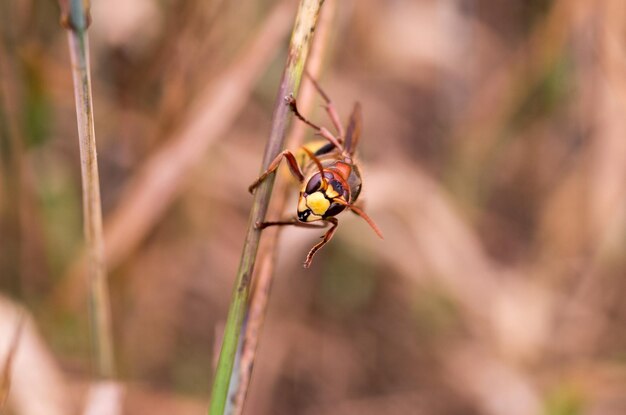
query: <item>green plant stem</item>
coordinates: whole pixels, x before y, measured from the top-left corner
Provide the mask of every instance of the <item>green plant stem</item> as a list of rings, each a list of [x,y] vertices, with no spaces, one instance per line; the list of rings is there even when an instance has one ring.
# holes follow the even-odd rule
[[[240,337],[235,360],[235,368],[230,381],[228,399],[225,415],[239,415],[243,413],[246,398],[250,383],[258,346],[263,328],[274,274],[279,238],[282,227],[266,228],[257,259],[253,285],[251,291],[249,305]],[[315,79],[319,77],[333,19],[337,1],[327,1],[319,16],[315,34],[306,64],[306,69],[309,75]],[[277,220],[283,216],[289,196],[294,190],[291,182],[285,180],[278,182],[274,189],[270,208]],[[304,80],[298,92],[298,105],[301,111],[306,114],[312,109],[316,91],[312,83]],[[297,149],[301,144],[308,127],[303,123],[292,123],[287,139],[287,149]]]
[[[80,0],[61,1],[62,22],[68,30],[69,47],[71,56],[77,119],[81,166],[83,201],[83,219],[88,261],[89,309],[92,343],[96,360],[97,374],[102,379],[114,378],[114,360],[109,295],[106,277],[98,168],[97,161],[91,85],[87,28],[89,23],[88,10],[88,2]]]
[[[223,338],[222,346],[214,380],[209,411],[210,415],[222,415],[224,411],[242,324],[247,309],[251,278],[257,254],[261,231],[255,228],[255,223],[263,220],[266,214],[276,174],[271,174],[255,191],[248,227],[228,315]],[[287,60],[279,88],[272,120],[272,125],[261,168],[261,172],[265,171],[284,146],[289,110],[283,99],[288,95],[298,90],[312,35],[323,0],[301,0],[297,14],[289,46]]]

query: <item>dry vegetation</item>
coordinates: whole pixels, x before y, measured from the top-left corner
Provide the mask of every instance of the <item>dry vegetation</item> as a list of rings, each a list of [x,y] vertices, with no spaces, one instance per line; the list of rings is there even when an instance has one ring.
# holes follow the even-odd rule
[[[386,234],[381,242],[359,218],[343,213],[336,237],[318,256],[310,270],[302,269],[302,260],[319,232],[287,228],[281,235],[275,279],[246,407],[246,414],[619,415],[626,413],[626,235],[626,3],[620,0],[396,0],[340,0],[331,32],[322,82],[345,119],[355,99],[363,103],[365,122],[361,150],[366,208]],[[252,201],[246,189],[258,173],[296,1],[99,1],[92,2],[91,55],[100,176],[118,372],[126,390],[123,405],[127,414],[205,414],[215,358]],[[4,364],[23,310],[27,310],[12,367],[9,413],[64,415],[82,412],[91,371],[86,313],[79,162],[72,83],[65,31],[58,26],[58,6],[52,1],[0,0],[0,369]],[[323,110],[316,108],[310,117],[326,123]]]

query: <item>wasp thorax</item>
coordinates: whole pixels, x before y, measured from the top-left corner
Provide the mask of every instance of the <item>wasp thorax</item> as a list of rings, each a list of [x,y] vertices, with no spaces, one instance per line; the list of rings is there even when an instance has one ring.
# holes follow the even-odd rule
[[[349,193],[346,186],[342,183],[342,179],[330,172],[325,172],[323,181],[321,174],[317,173],[309,179],[301,192],[298,207],[298,219],[303,222],[310,222],[322,220],[336,215],[345,209],[348,202]]]

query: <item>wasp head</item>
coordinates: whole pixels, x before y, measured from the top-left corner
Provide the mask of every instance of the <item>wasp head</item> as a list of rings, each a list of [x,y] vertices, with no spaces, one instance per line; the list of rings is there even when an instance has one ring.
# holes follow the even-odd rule
[[[315,173],[306,180],[305,184],[301,190],[298,205],[298,219],[302,222],[312,222],[326,219],[336,215],[344,210],[349,201],[349,189],[343,178],[336,172],[325,170],[323,175],[319,172]]]

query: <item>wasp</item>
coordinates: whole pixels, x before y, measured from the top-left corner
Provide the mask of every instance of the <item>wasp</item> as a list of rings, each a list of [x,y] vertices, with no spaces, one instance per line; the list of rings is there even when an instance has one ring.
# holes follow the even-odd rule
[[[324,107],[336,131],[337,136],[325,128],[312,123],[299,112],[295,98],[291,95],[285,98],[285,102],[296,117],[313,129],[322,139],[313,141],[302,146],[295,154],[288,150],[281,152],[270,164],[267,170],[259,176],[255,182],[248,188],[252,194],[255,188],[277,169],[283,159],[287,160],[290,171],[301,186],[297,207],[297,216],[286,220],[256,223],[257,230],[273,226],[284,226],[289,225],[310,228],[324,228],[331,225],[319,242],[310,249],[304,262],[304,268],[309,267],[316,252],[331,240],[337,229],[339,222],[336,216],[347,209],[364,219],[382,240],[382,233],[371,218],[363,210],[355,204],[362,190],[362,178],[355,160],[355,151],[361,135],[362,117],[360,103],[355,104],[345,131],[341,123],[337,112],[330,99],[315,80],[309,77],[315,87],[326,103]]]

